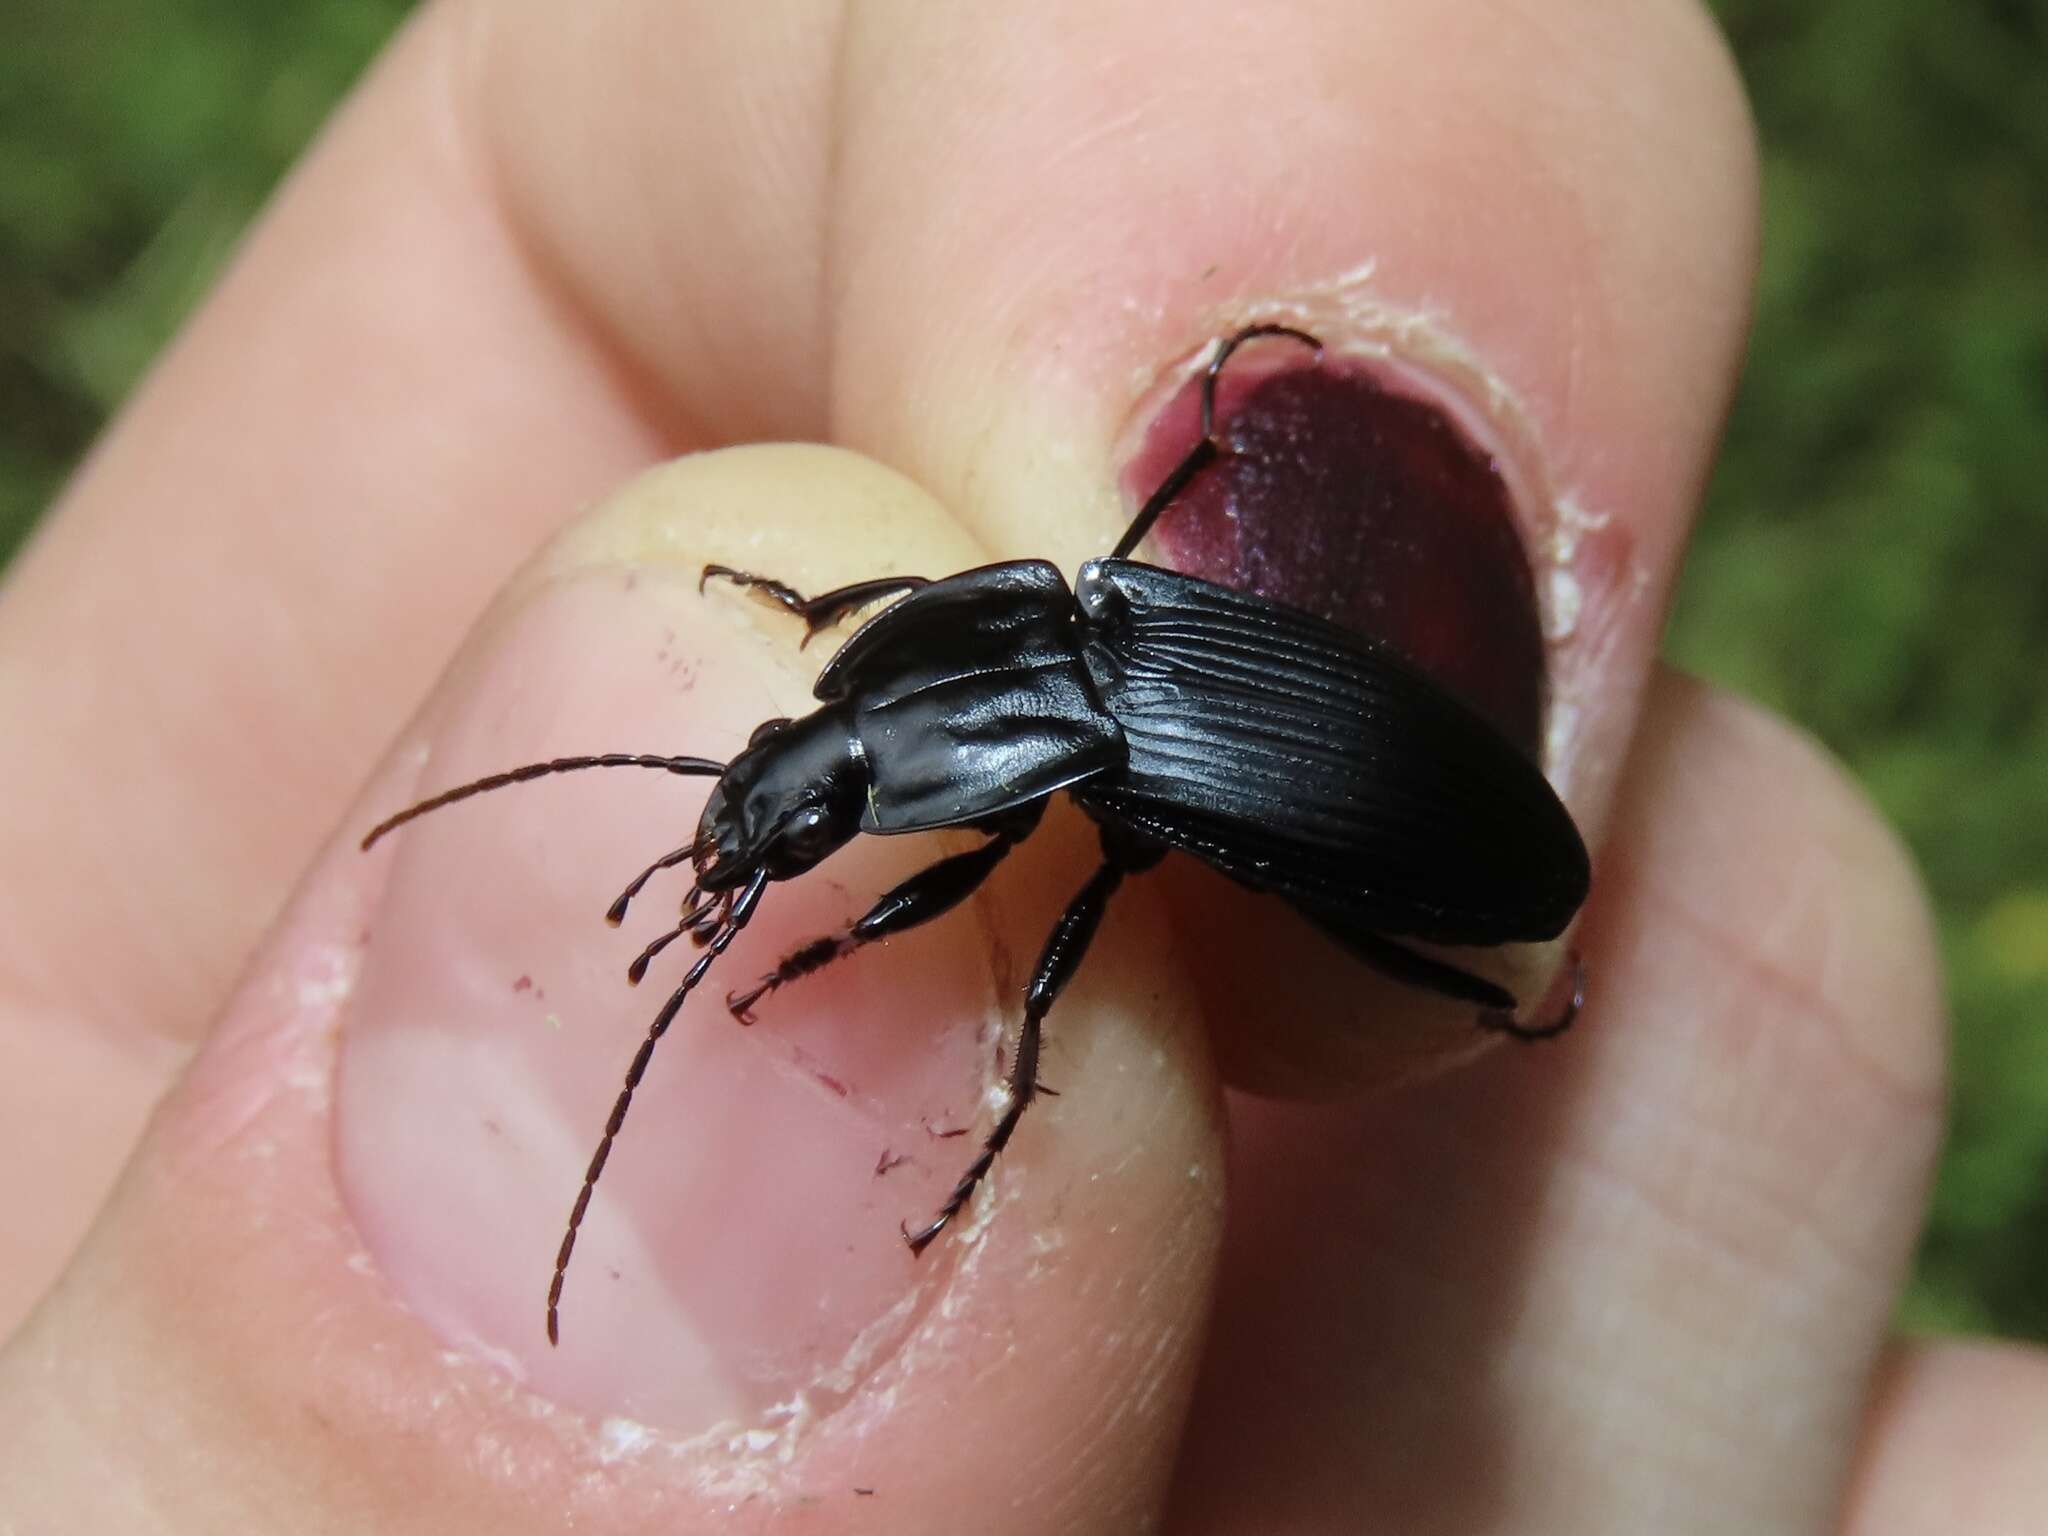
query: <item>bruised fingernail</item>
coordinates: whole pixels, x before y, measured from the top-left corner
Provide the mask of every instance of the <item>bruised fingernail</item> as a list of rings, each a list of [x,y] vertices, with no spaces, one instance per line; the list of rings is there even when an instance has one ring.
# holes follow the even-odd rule
[[[560,1347],[546,1340],[543,1309],[564,1225],[627,1069],[657,1011],[700,950],[683,941],[656,955],[637,989],[627,969],[650,941],[677,928],[689,871],[657,874],[615,929],[604,918],[633,875],[694,836],[708,781],[622,768],[551,776],[449,806],[404,827],[366,856],[391,861],[344,1029],[334,1133],[339,1180],[371,1254],[401,1300],[453,1347],[494,1360],[543,1395],[591,1415],[686,1435],[726,1423],[749,1433],[827,1409],[905,1329],[924,1273],[897,1234],[935,1208],[957,1172],[957,1142],[935,1142],[926,1127],[972,1124],[984,1066],[980,1034],[991,1007],[985,951],[942,937],[911,952],[875,946],[760,1002],[748,1028],[727,1007],[785,953],[844,926],[907,872],[920,851],[865,838],[804,880],[776,886],[659,1043],[588,1206],[562,1296]],[[794,636],[766,636],[722,617],[688,570],[603,567],[544,582],[484,633],[430,706],[416,742],[421,796],[506,768],[568,754],[624,751],[730,757],[762,719],[805,707]]]
[[[1153,530],[1151,558],[1188,573],[1305,609],[1386,641],[1466,701],[1533,755],[1540,739],[1544,698],[1544,639],[1531,569],[1502,465],[1448,405],[1388,365],[1328,350],[1320,361],[1284,343],[1246,350],[1221,376],[1217,416],[1225,453],[1170,508]],[[1124,477],[1125,494],[1138,500],[1164,477],[1198,435],[1200,386],[1197,378],[1178,391],[1153,421]]]

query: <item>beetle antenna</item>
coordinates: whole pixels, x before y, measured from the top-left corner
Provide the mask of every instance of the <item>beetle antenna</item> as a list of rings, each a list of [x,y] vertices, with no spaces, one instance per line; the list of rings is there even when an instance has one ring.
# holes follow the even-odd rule
[[[1215,431],[1215,399],[1219,377],[1225,362],[1241,344],[1258,337],[1285,336],[1310,346],[1320,359],[1324,346],[1318,338],[1302,330],[1273,322],[1245,327],[1219,343],[1217,351],[1205,369],[1200,406],[1201,437],[1149,497],[1113,549],[1109,558],[1126,559],[1151,529],[1156,520],[1188,484],[1222,452]]]
[[[366,851],[395,828],[443,806],[484,793],[551,774],[605,767],[634,767],[656,769],[685,776],[715,776],[723,773],[726,765],[705,758],[640,754],[607,754],[559,758],[527,765],[491,775],[441,793],[420,802],[376,825],[359,844]]]
[[[546,1331],[551,1346],[559,1343],[558,1311],[567,1269],[590,1199],[657,1044],[705,973],[751,919],[769,879],[764,869],[755,872],[712,937],[705,952],[699,956],[655,1018],[632,1061],[574,1203],[558,1253],[548,1293]]]
[[[686,861],[694,861],[707,844],[708,839],[700,838],[690,844],[672,851],[653,863],[633,879],[606,912],[606,922],[615,927],[622,923],[630,904],[653,876]]]

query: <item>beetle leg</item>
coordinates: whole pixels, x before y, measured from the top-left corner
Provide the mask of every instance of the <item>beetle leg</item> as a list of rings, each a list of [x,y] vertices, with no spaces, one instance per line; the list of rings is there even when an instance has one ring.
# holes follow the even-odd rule
[[[999,832],[980,847],[940,860],[893,888],[843,934],[820,937],[794,950],[751,989],[728,995],[728,1007],[741,1023],[751,1024],[750,1010],[765,996],[787,984],[815,972],[871,942],[898,934],[943,915],[974,892],[1037,821],[1035,813],[1019,830]]]
[[[1517,1004],[1513,994],[1495,983],[1438,958],[1424,955],[1384,936],[1356,927],[1339,915],[1321,909],[1303,908],[1321,930],[1354,956],[1394,980],[1454,1000],[1473,1003],[1495,1013],[1511,1016]]]
[[[711,578],[725,579],[744,589],[757,590],[805,622],[804,646],[817,632],[830,627],[854,611],[887,597],[927,585],[930,579],[919,576],[885,577],[854,583],[808,598],[779,580],[745,572],[724,565],[706,564],[700,577],[700,593]]]
[[[1111,829],[1105,829],[1105,861],[1069,904],[1047,940],[1026,993],[1026,1004],[1015,1056],[1007,1077],[1008,1104],[979,1154],[934,1218],[914,1233],[906,1227],[903,1234],[913,1253],[921,1253],[963,1208],[1009,1142],[1026,1109],[1041,1090],[1037,1078],[1043,1019],[1079,966],[1094,937],[1109,900],[1127,874],[1148,868],[1163,856],[1163,848],[1113,841]]]
[[[1422,954],[1385,937],[1348,924],[1339,914],[1303,907],[1319,928],[1358,958],[1397,981],[1459,1001],[1478,1004],[1483,1010],[1478,1027],[1527,1042],[1556,1038],[1570,1028],[1584,1000],[1585,970],[1576,954],[1572,955],[1573,985],[1569,1000],[1556,1018],[1540,1024],[1526,1025],[1516,1021],[1517,999],[1503,987],[1442,960]]]
[[[1319,358],[1323,347],[1319,339],[1301,330],[1278,324],[1261,324],[1245,327],[1219,343],[1216,353],[1205,369],[1201,402],[1201,437],[1148,498],[1110,554],[1113,559],[1126,559],[1163,512],[1187,485],[1223,451],[1215,426],[1215,399],[1218,381],[1224,363],[1237,348],[1248,340],[1265,336],[1287,336],[1311,346]]]
[[[1519,1023],[1511,1013],[1494,1013],[1482,1016],[1479,1027],[1503,1034],[1521,1042],[1530,1043],[1553,1039],[1565,1033],[1574,1023],[1586,1000],[1586,976],[1583,961],[1574,951],[1570,956],[1571,974],[1571,991],[1563,1007],[1555,1018],[1540,1024],[1528,1025]]]

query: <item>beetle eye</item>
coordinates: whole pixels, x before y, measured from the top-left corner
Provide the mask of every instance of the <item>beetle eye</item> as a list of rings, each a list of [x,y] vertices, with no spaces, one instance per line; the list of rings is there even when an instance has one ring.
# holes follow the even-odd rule
[[[830,818],[822,807],[811,806],[797,813],[785,826],[780,840],[784,849],[791,855],[800,859],[816,858],[828,851],[834,841]]]
[[[748,741],[749,748],[756,747],[779,732],[790,723],[789,717],[779,717],[765,720],[755,727]]]

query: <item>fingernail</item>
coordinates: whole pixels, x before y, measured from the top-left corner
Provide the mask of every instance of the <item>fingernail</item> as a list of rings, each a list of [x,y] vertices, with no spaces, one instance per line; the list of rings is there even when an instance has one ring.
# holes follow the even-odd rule
[[[948,1256],[910,1257],[897,1229],[934,1211],[967,1154],[935,1133],[972,1124],[987,1066],[981,1030],[993,1013],[987,957],[969,909],[893,945],[872,947],[761,1002],[744,1028],[725,1005],[799,943],[840,930],[934,849],[864,838],[801,880],[770,886],[757,914],[661,1040],[590,1202],[564,1287],[559,1348],[544,1337],[544,1304],[566,1220],[636,1047],[696,953],[687,938],[662,953],[637,989],[625,981],[629,962],[677,920],[688,871],[655,876],[615,930],[604,914],[635,873],[693,838],[709,780],[618,768],[545,777],[447,807],[408,825],[364,856],[390,862],[344,1031],[335,1120],[338,1176],[358,1226],[396,1296],[453,1347],[493,1360],[543,1395],[588,1414],[685,1436],[721,1424],[764,1428],[829,1407],[912,1321],[919,1284]],[[445,682],[416,739],[421,797],[485,774],[562,755],[619,751],[730,757],[762,719],[809,707],[794,634],[719,613],[732,594],[699,595],[692,572],[602,567],[549,581],[489,628]]]
[[[1544,698],[1544,643],[1531,567],[1502,465],[1462,412],[1406,372],[1330,348],[1319,363],[1295,345],[1270,343],[1243,351],[1222,376],[1217,416],[1227,453],[1178,499],[1153,530],[1153,558],[1179,570],[1306,609],[1389,642],[1534,754],[1540,735]],[[1142,500],[1198,435],[1199,380],[1190,380],[1154,419],[1123,479],[1127,496]]]

